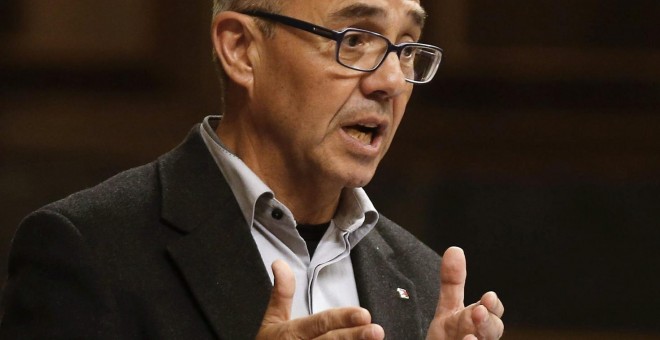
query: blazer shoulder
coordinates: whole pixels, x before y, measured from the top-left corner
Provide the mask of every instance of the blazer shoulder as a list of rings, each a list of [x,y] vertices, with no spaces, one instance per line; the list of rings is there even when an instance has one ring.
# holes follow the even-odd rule
[[[154,205],[159,196],[159,192],[157,163],[156,161],[121,172],[110,178],[92,187],[73,193],[67,197],[42,207],[35,212],[52,211],[69,219],[75,224],[79,219],[116,220],[120,215],[127,216],[134,212],[144,213],[147,208]]]
[[[75,223],[75,217],[80,216],[95,217],[98,221],[102,218],[114,217],[143,216],[161,208],[162,192],[168,190],[168,184],[177,183],[185,180],[185,176],[198,176],[200,159],[211,158],[199,133],[199,125],[195,125],[183,142],[176,147],[149,163],[121,172],[97,185],[75,193],[65,198],[50,204],[42,208],[60,213],[69,218]],[[172,171],[173,167],[179,171]]]

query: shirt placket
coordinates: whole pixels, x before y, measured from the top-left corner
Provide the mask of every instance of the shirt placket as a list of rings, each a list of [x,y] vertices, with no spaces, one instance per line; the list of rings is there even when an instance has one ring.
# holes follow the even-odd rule
[[[319,279],[319,275],[320,271],[329,266],[340,261],[350,254],[350,246],[349,239],[350,233],[343,231],[341,233],[342,247],[337,247],[337,251],[335,256],[323,262],[317,264],[308,269],[308,287],[307,291],[308,307],[310,314],[312,314],[316,312],[314,297],[314,289]]]

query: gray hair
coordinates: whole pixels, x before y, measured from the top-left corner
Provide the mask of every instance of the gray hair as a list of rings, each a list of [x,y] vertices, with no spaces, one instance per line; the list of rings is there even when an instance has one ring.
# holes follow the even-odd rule
[[[213,16],[214,16],[223,11],[243,11],[248,10],[259,9],[272,12],[277,12],[281,7],[281,0],[213,0]]]
[[[239,12],[249,10],[253,10],[257,9],[273,13],[280,13],[282,0],[213,0],[213,18],[222,11],[235,11]],[[224,112],[226,85],[228,80],[223,68],[219,61],[214,48],[213,53],[213,58],[219,78],[221,91],[221,101],[222,109]],[[263,20],[256,19],[257,26],[267,37],[271,37],[274,32],[273,24]]]

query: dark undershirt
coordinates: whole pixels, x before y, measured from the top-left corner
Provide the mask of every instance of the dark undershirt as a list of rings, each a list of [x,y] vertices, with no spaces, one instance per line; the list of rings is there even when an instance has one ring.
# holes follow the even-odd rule
[[[305,240],[308,251],[311,259],[321,239],[330,225],[330,221],[326,223],[310,225],[312,224],[300,224],[296,227],[301,237]]]

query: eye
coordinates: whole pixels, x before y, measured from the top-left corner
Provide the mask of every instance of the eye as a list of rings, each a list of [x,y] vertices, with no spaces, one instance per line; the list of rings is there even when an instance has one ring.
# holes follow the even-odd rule
[[[413,47],[405,47],[401,52],[400,58],[410,59],[414,57],[415,53],[415,48]]]
[[[345,36],[342,42],[342,44],[346,46],[347,47],[351,47],[353,48],[365,45],[366,42],[363,34],[356,33],[352,33]]]

